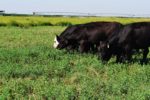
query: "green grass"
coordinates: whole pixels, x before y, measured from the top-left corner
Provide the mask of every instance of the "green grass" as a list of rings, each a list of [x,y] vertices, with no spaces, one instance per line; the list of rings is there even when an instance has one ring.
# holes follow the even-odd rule
[[[150,21],[150,18],[124,18],[108,17],[50,17],[34,16],[0,16],[0,26],[13,26],[22,27],[39,26],[64,26],[78,24],[85,23],[93,21],[115,21],[120,22],[124,24],[135,22],[148,21]]]
[[[64,50],[57,50],[52,48],[53,41],[55,34],[59,34],[67,27],[57,26],[41,26],[37,27],[22,28],[18,27],[0,27],[0,100],[4,100],[6,99],[11,100],[18,99],[18,100],[22,99],[29,100],[27,99],[36,100],[47,100],[45,99],[54,100],[102,100],[150,100],[150,64],[146,65],[141,65],[137,62],[130,64],[114,64],[114,58],[109,61],[108,64],[103,64],[97,59],[97,55],[89,54],[81,54],[76,52],[72,53],[69,53]]]

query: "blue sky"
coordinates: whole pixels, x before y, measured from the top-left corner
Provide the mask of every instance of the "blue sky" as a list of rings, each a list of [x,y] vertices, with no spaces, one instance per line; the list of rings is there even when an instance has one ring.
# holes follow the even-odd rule
[[[113,13],[130,14],[149,14],[150,12],[150,0],[1,0],[0,5],[0,10],[5,10],[6,12],[19,13],[31,13],[35,11],[40,12],[76,12],[93,13]]]

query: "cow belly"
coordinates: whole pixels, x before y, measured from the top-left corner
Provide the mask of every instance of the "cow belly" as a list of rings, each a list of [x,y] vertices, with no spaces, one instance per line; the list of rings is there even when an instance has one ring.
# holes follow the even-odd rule
[[[150,46],[150,40],[146,39],[141,39],[143,40],[136,40],[136,43],[134,44],[134,48],[145,48]]]
[[[94,35],[89,37],[88,41],[92,43],[99,43],[99,41],[102,41],[106,40],[106,35],[105,37],[102,33],[101,35]]]

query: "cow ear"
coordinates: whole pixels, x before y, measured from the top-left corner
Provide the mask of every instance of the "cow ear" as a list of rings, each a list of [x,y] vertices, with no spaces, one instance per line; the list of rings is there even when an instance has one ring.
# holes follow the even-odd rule
[[[110,46],[107,42],[107,48],[110,48]]]
[[[60,38],[57,34],[56,37],[57,41],[60,41]]]

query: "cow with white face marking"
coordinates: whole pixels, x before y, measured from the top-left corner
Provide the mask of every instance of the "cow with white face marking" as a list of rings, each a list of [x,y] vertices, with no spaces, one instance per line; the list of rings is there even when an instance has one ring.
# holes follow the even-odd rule
[[[64,31],[59,35],[61,36],[56,35],[54,39],[54,42],[53,47],[59,49],[64,49],[65,48],[69,50],[77,48],[75,47],[76,45],[74,41],[74,39],[68,39],[73,36],[72,35],[73,31],[77,28],[75,24],[74,26],[69,26],[69,27],[64,30],[66,31]]]
[[[90,23],[82,24],[71,26],[68,27],[65,31],[60,34],[60,36],[56,36],[54,42],[55,40],[54,47],[60,49],[61,49],[65,48],[69,50],[79,50],[81,52],[88,52],[90,50],[95,51],[93,50],[97,51],[97,47],[99,46],[99,42],[101,41],[105,41],[109,36],[111,34],[117,30],[123,25],[117,22],[92,22]]]
[[[57,37],[56,38],[55,36],[54,41],[53,47],[56,48],[58,47],[59,43]]]

